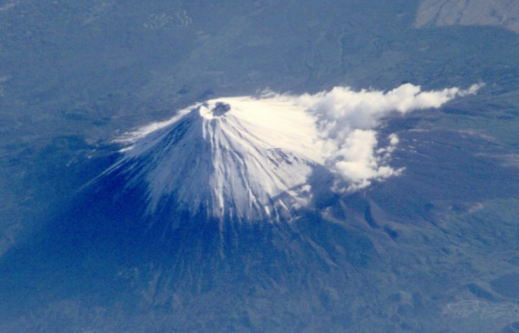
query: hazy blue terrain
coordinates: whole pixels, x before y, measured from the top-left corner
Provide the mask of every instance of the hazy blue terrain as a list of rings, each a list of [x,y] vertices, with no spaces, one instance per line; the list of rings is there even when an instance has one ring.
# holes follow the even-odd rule
[[[344,0],[98,1],[0,0],[0,332],[519,332],[519,34],[499,26],[457,25],[433,26],[432,22],[417,21],[420,1]],[[223,248],[215,223],[179,214],[171,216],[181,227],[164,232],[164,216],[142,218],[143,208],[139,190],[124,192],[124,177],[115,176],[96,186],[83,187],[120,157],[114,139],[138,126],[170,118],[176,110],[210,98],[254,94],[267,88],[276,92],[315,93],[338,85],[388,90],[409,82],[428,90],[484,84],[477,94],[453,100],[439,109],[419,111],[385,121],[379,131],[382,137],[396,132],[401,140],[389,164],[406,169],[402,174],[351,194],[322,193],[313,210],[303,210],[298,224],[264,224],[224,230]]]

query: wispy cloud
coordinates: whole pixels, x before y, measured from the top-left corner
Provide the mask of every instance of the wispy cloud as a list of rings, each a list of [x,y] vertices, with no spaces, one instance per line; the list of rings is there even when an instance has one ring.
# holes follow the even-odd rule
[[[316,94],[290,95],[278,95],[269,97],[273,101],[287,99],[295,105],[301,106],[301,111],[314,117],[318,135],[315,141],[326,141],[327,151],[322,151],[326,166],[339,175],[348,183],[346,189],[351,190],[368,186],[372,180],[381,179],[400,174],[402,170],[392,168],[388,164],[391,155],[399,141],[396,134],[391,134],[389,138],[389,146],[380,148],[376,130],[380,125],[381,120],[392,113],[401,114],[429,108],[437,108],[454,98],[474,94],[481,88],[483,84],[475,84],[465,90],[456,87],[435,91],[422,91],[420,86],[405,84],[388,92],[372,90],[354,91],[348,87],[336,87],[329,91],[320,92]]]

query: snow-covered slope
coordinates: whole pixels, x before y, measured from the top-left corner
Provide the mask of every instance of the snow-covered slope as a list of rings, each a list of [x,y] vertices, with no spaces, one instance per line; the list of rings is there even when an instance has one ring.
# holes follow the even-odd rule
[[[168,122],[146,129],[129,149],[125,150],[123,159],[106,172],[121,170],[128,176],[128,187],[137,186],[145,179],[148,184],[148,212],[161,208],[161,201],[170,203],[172,197],[179,211],[188,211],[192,214],[200,213],[240,220],[247,220],[288,218],[291,211],[305,205],[311,200],[310,187],[306,182],[314,166],[323,163],[320,146],[314,141],[317,133],[308,133],[315,130],[315,120],[309,115],[301,112],[296,108],[287,108],[285,104],[265,108],[261,101],[241,98],[229,98],[209,101],[190,109],[182,110],[178,116]]]

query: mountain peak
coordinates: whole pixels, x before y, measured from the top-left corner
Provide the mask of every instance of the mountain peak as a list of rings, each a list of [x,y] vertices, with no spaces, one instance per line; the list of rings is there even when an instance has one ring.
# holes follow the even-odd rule
[[[210,217],[243,221],[289,219],[292,211],[309,204],[312,198],[311,187],[307,182],[313,170],[322,160],[312,140],[316,133],[308,133],[315,121],[312,117],[279,105],[265,108],[259,100],[245,100],[241,98],[229,98],[208,101],[182,111],[172,120],[135,140],[132,146],[123,151],[123,158],[104,174],[123,173],[127,180],[127,187],[141,187],[146,189],[147,212],[153,213],[157,210],[170,209],[174,206],[179,211],[187,211],[192,215],[206,214]]]

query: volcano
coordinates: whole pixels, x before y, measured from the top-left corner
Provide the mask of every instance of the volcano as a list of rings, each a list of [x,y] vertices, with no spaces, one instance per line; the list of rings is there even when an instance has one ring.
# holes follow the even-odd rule
[[[308,205],[312,199],[310,177],[323,163],[321,149],[315,141],[316,135],[315,121],[310,115],[302,113],[297,109],[276,105],[265,108],[260,100],[245,100],[241,97],[209,101],[182,111],[170,121],[156,126],[153,131],[139,136],[131,146],[125,149],[121,159],[100,177],[125,176],[127,188],[145,187],[143,195],[147,206],[147,213],[153,214],[172,206],[179,211],[185,211],[189,214],[240,221],[246,221],[290,219],[293,211]]]
[[[325,189],[337,192],[346,192],[369,186],[373,180],[379,180],[400,174],[402,170],[393,169],[387,164],[398,143],[398,136],[389,134],[387,146],[380,144],[376,130],[380,119],[394,112],[404,113],[417,109],[440,106],[454,97],[475,93],[480,86],[475,85],[466,90],[454,88],[433,92],[421,92],[420,87],[406,84],[386,93],[371,91],[353,92],[347,88],[338,87],[329,92],[298,96],[267,94],[258,98],[248,96],[216,99],[197,104],[179,111],[176,116],[165,122],[152,124],[128,135],[120,140],[128,146],[122,150],[123,157],[96,180],[103,182],[116,177],[125,190],[139,190],[148,215],[184,212],[191,216],[252,223],[263,220],[275,221],[293,219],[299,209],[312,207],[315,196]]]

